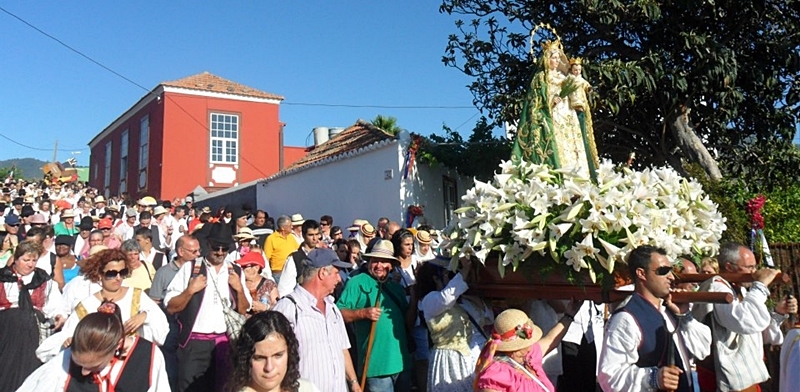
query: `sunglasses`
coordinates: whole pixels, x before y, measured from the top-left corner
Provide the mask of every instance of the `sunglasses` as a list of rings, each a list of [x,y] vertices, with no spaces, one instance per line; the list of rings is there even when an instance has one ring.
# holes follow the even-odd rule
[[[653,271],[659,276],[664,276],[669,274],[673,270],[671,266],[662,266],[651,271]]]
[[[130,272],[129,269],[125,268],[123,269],[118,271],[116,270],[112,270],[104,271],[103,274],[104,279],[109,280],[113,279],[119,276],[120,277],[124,278],[128,277]]]
[[[18,224],[7,224],[7,226],[12,227],[17,227],[20,225]]]
[[[211,251],[214,252],[227,252],[228,248],[227,246],[221,245],[217,245],[215,246],[211,246]]]

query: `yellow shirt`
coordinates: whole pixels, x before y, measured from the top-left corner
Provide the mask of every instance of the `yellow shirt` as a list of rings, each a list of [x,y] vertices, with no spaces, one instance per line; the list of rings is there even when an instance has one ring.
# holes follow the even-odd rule
[[[143,264],[137,268],[132,271],[130,277],[123,280],[123,285],[129,287],[134,288],[138,288],[144,290],[149,290],[152,284],[152,280],[147,267]]]
[[[276,230],[267,239],[264,248],[264,254],[265,258],[269,264],[271,270],[276,273],[280,273],[281,272],[286,261],[291,254],[299,249],[299,245],[294,237],[291,233],[285,236]]]

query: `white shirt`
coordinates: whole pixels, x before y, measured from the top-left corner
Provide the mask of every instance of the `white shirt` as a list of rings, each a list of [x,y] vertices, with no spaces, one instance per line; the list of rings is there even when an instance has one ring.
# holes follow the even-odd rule
[[[102,286],[98,283],[92,282],[83,276],[79,274],[63,287],[64,313],[66,315],[70,315],[79,302],[88,297],[93,295],[101,290]]]
[[[42,311],[47,318],[53,318],[57,315],[67,316],[64,312],[64,305],[62,296],[55,282],[51,280],[46,280],[45,294],[46,296]],[[11,303],[11,307],[15,308],[19,306],[19,286],[17,282],[3,282],[7,300]],[[32,281],[34,274],[32,273],[22,277],[23,284],[28,284]]]
[[[600,358],[597,381],[604,391],[652,391],[650,384],[650,378],[651,368],[638,367],[635,363],[639,360],[638,349],[642,339],[640,327],[633,315],[623,311],[614,314],[609,321],[603,348],[599,354]],[[711,331],[707,326],[693,318],[690,312],[686,319],[681,323],[680,331],[672,336],[683,364],[687,367],[691,357],[702,359],[710,354],[711,342]],[[667,330],[671,332],[676,329],[671,317],[667,316],[665,306],[660,306],[660,312],[666,323]],[[690,387],[693,380],[689,377]]]
[[[781,349],[780,360],[780,377],[779,382],[780,388],[780,392],[793,392],[800,391],[800,328],[793,328],[788,331]]]
[[[232,272],[232,264],[223,262],[218,272],[213,266],[207,265],[206,269],[207,277],[207,286],[203,293],[203,300],[191,332],[202,333],[216,333],[220,334],[226,332],[226,326],[223,315],[223,299],[227,304],[229,289],[228,282],[229,268]],[[193,267],[191,262],[186,262],[177,273],[167,288],[163,303],[168,304],[171,299],[179,295],[188,287]],[[244,295],[249,308],[252,301],[249,291],[246,289],[244,273],[240,277]],[[199,259],[195,262],[205,262],[205,259]],[[220,299],[220,294],[224,297]]]
[[[286,259],[278,284],[279,298],[281,298],[293,292],[297,285],[298,272],[294,262],[293,253]],[[306,255],[311,251],[307,251],[301,242],[300,248]]]
[[[56,392],[64,391],[71,360],[71,349],[66,349],[40,367],[27,377],[24,383],[17,391],[24,392],[55,391]],[[151,385],[147,392],[170,392],[169,382],[167,377],[163,355],[158,348],[154,348],[153,351],[151,377]],[[112,381],[117,379],[125,361],[116,361],[114,367],[107,367],[100,373],[101,377],[110,373]],[[108,392],[104,383],[100,387],[100,392]],[[140,340],[139,344],[147,343],[146,341]]]

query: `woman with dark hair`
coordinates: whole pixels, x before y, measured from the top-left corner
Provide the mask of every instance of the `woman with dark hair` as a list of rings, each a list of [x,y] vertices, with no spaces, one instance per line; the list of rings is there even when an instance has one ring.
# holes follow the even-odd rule
[[[82,300],[77,304],[64,325],[63,330],[55,334],[42,343],[37,352],[37,356],[43,361],[47,361],[64,348],[68,347],[74,331],[80,320],[93,313],[109,302],[114,303],[121,312],[120,315],[126,334],[140,336],[159,345],[163,344],[169,331],[169,325],[163,312],[153,300],[140,289],[122,286],[123,279],[130,275],[130,262],[123,251],[116,249],[107,249],[99,252],[87,259],[81,270],[82,274],[93,283],[99,283],[101,287],[100,291]]]
[[[13,259],[14,247],[11,238],[5,230],[3,226],[0,226],[0,266],[6,266],[11,264]]]
[[[47,362],[28,377],[18,391],[28,392],[51,391],[98,391],[105,392],[146,391],[151,392],[170,391],[163,355],[155,344],[141,337],[126,335],[125,328],[119,316],[121,310],[112,302],[107,302],[94,313],[88,315],[81,320],[76,327],[69,348]]]
[[[317,388],[310,382],[300,378],[299,367],[299,343],[295,336],[290,323],[283,314],[272,310],[256,314],[246,321],[242,328],[240,338],[231,346],[231,357],[234,370],[228,385],[228,391],[237,392],[318,392]]]
[[[15,250],[13,264],[0,269],[0,370],[0,391],[13,391],[42,363],[36,358],[35,351],[40,341],[40,328],[49,329],[60,328],[66,318],[62,313],[63,301],[57,286],[50,278],[47,272],[36,267],[37,260],[44,251],[40,243],[29,241],[21,241]]]

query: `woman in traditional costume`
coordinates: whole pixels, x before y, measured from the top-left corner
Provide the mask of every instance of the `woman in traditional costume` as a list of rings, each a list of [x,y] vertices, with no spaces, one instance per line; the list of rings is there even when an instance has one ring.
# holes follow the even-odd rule
[[[513,149],[513,157],[540,164],[544,163],[556,169],[560,168],[575,170],[587,177],[595,178],[598,159],[590,120],[581,122],[575,108],[570,102],[570,95],[583,86],[577,78],[568,74],[568,60],[561,47],[560,40],[545,42],[543,54],[540,64],[541,70],[534,74],[527,93]],[[588,109],[587,102],[583,116],[585,120]]]
[[[507,309],[497,316],[490,338],[482,352],[475,369],[476,376],[475,391],[484,392],[555,392],[555,388],[547,377],[542,366],[542,357],[559,345],[570,324],[574,317],[575,310],[580,302],[573,302],[568,310],[557,324],[544,337],[541,329],[533,323],[525,313],[516,309]]]
[[[19,387],[28,375],[42,364],[36,357],[35,351],[40,342],[40,327],[44,330],[62,327],[66,316],[62,315],[63,303],[61,295],[55,282],[51,280],[47,272],[36,267],[37,260],[44,251],[41,244],[31,241],[22,241],[15,250],[13,264],[0,269],[0,343],[0,391],[14,391]]]
[[[89,314],[81,320],[75,328],[70,347],[47,362],[28,377],[18,391],[26,392],[53,391],[80,391],[121,392],[132,391],[165,392],[170,391],[163,355],[154,343],[135,335],[127,335],[120,317],[120,309],[112,302],[106,302],[97,312]]]
[[[480,298],[464,295],[468,288],[467,281],[472,268],[470,259],[462,259],[460,272],[453,274],[445,269],[449,264],[449,258],[437,258],[427,262],[420,267],[417,288],[421,295],[420,307],[428,327],[433,345],[428,368],[428,391],[447,392],[471,392],[473,388],[474,369],[481,350],[486,341],[484,328],[493,324],[493,313]]]
[[[80,321],[88,315],[97,311],[106,303],[113,302],[120,310],[126,334],[140,336],[159,345],[163,344],[169,331],[169,324],[163,312],[155,302],[142,290],[123,286],[121,281],[130,274],[130,266],[125,253],[117,249],[109,249],[100,252],[87,259],[82,270],[84,275],[94,283],[99,283],[102,287],[100,291],[80,301],[68,318],[62,331],[53,335],[44,342],[37,351],[37,355],[43,361],[47,361],[64,348],[68,347],[74,331]]]

